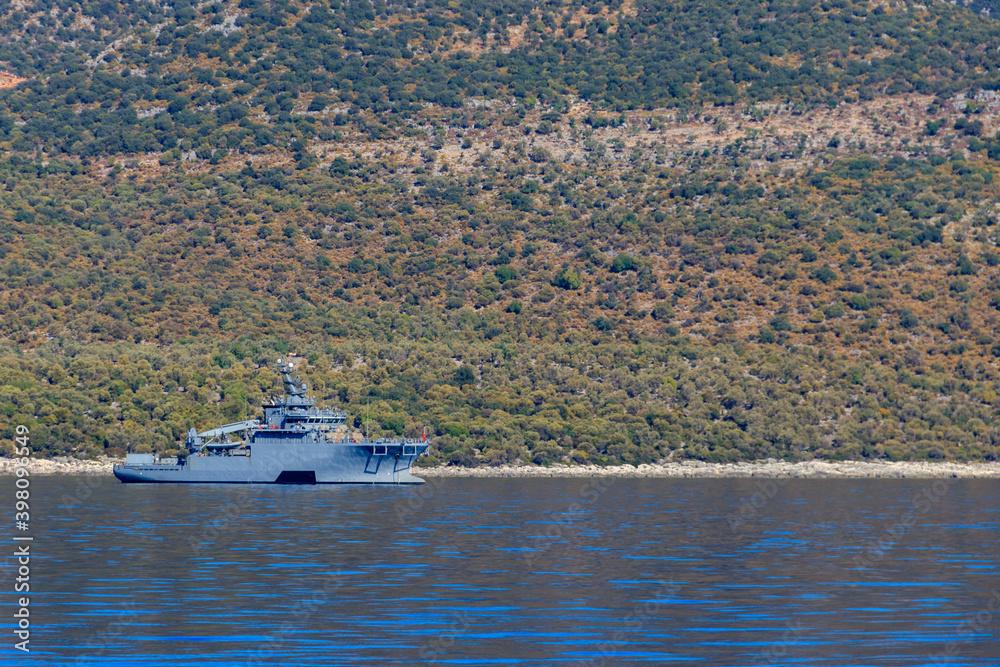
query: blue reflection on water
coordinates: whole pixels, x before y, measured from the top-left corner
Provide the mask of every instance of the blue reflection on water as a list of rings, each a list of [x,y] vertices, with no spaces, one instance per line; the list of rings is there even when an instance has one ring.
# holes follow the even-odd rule
[[[911,503],[927,480],[798,480],[785,483],[766,503],[734,526],[729,520],[758,489],[758,480],[617,479],[596,486],[588,479],[443,479],[419,488],[122,485],[103,479],[85,501],[66,501],[80,479],[51,477],[32,480],[39,526],[33,545],[32,654],[4,651],[0,665],[485,665],[624,665],[637,664],[854,666],[1000,665],[1000,592],[993,532],[1000,528],[998,485],[984,481],[950,481],[947,494],[923,515]],[[900,531],[899,518],[910,512],[918,519]]]

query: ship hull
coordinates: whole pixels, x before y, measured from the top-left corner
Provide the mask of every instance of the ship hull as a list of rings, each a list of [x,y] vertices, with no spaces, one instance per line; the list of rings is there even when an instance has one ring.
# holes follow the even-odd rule
[[[171,465],[153,463],[116,465],[114,475],[124,483],[221,483],[244,484],[423,484],[424,480],[412,474],[409,469],[416,457],[427,448],[424,444],[409,445],[405,448],[363,443],[300,442],[293,444],[275,442],[253,444],[250,456],[213,455],[188,457],[183,464]]]

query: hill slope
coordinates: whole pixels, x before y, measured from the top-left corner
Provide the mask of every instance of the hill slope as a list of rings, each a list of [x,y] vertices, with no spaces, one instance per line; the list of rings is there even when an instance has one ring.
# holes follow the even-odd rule
[[[29,423],[42,450],[89,452],[171,447],[188,427],[238,418],[277,385],[263,364],[291,348],[309,358],[318,394],[358,411],[369,400],[381,431],[416,434],[426,425],[438,437],[431,462],[650,461],[671,456],[726,460],[760,457],[995,457],[1000,431],[996,418],[998,258],[997,34],[995,21],[951,5],[800,3],[594,5],[479,4],[244,3],[59,5],[7,11],[1,57],[24,82],[0,91],[2,205],[0,334],[6,337],[0,397],[5,424]]]

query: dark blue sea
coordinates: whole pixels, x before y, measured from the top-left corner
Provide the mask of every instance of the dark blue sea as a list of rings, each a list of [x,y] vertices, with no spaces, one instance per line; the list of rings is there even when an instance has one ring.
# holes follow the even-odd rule
[[[159,485],[122,485],[108,478],[35,477],[32,482],[31,653],[15,652],[13,580],[17,564],[7,556],[7,641],[0,654],[2,665],[578,665],[835,666],[1000,665],[1000,482],[971,480],[435,479],[423,487]]]

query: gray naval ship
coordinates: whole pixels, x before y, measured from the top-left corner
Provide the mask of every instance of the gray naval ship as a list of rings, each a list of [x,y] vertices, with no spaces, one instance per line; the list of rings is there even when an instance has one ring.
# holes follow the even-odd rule
[[[285,396],[263,407],[263,420],[255,419],[226,425],[199,433],[192,428],[185,443],[191,454],[185,457],[162,457],[152,454],[128,454],[125,464],[115,464],[114,475],[125,483],[246,483],[307,484],[330,483],[359,484],[420,484],[425,481],[409,472],[413,461],[427,449],[426,439],[384,439],[352,438],[346,426],[346,412],[316,408],[314,400],[307,396],[307,386],[299,376],[292,377],[293,365],[278,359],[278,368],[283,377]]]

